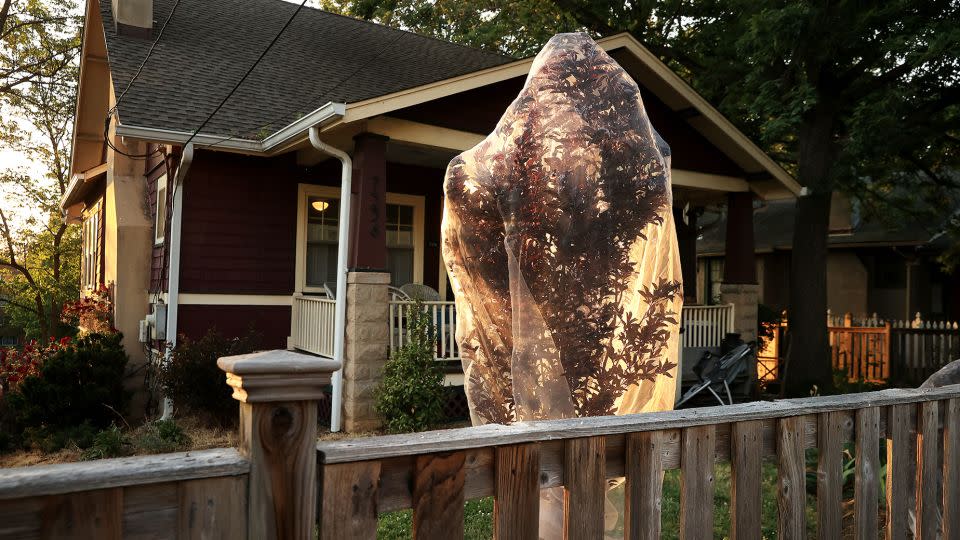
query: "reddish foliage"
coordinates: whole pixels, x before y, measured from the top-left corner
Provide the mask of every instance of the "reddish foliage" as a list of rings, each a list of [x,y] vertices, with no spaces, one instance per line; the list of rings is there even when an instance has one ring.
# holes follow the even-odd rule
[[[27,377],[38,374],[41,366],[50,357],[71,345],[71,338],[65,337],[58,340],[51,337],[46,346],[41,346],[35,339],[28,343],[20,351],[13,349],[0,350],[0,396],[7,392],[15,390],[19,384]]]
[[[110,291],[106,286],[102,285],[89,295],[64,305],[61,315],[63,322],[75,325],[84,333],[95,333],[108,334],[118,332],[113,323],[113,308]]]

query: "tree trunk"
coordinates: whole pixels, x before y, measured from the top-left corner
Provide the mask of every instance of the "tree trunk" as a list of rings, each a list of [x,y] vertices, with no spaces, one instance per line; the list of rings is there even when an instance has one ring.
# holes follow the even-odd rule
[[[808,189],[808,194],[798,198],[795,218],[791,264],[788,319],[789,323],[789,342],[783,388],[787,396],[809,396],[815,385],[820,394],[833,393],[832,371],[826,322],[827,296],[826,265],[831,196],[832,192],[830,174],[835,153],[832,139],[833,117],[823,106],[817,106],[805,119],[800,130],[799,151],[799,181]]]

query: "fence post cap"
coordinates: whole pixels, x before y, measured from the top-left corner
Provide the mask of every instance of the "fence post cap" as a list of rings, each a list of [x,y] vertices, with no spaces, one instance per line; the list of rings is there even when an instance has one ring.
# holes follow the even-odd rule
[[[325,388],[330,382],[331,374],[340,368],[340,363],[333,360],[288,350],[271,350],[254,353],[219,358],[217,363],[219,368],[226,372],[227,384],[234,389],[233,397],[239,401],[248,403],[257,402],[295,401],[317,400],[322,396]]]

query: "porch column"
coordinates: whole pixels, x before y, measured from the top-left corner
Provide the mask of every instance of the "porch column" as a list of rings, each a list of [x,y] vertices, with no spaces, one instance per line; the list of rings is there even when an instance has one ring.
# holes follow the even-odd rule
[[[673,208],[682,272],[684,305],[695,304],[697,300],[697,255],[696,251],[697,229],[697,220],[702,207],[690,207],[685,213],[683,208]]]
[[[378,428],[381,423],[374,406],[374,393],[382,378],[382,371],[388,356],[389,342],[389,300],[388,287],[391,276],[384,272],[349,272],[347,278],[347,314],[344,358],[342,415],[344,432],[368,431]]]
[[[385,227],[386,201],[386,145],[388,138],[383,136],[369,133],[361,133],[354,138],[355,144],[353,159],[353,189],[354,205],[353,209],[354,221],[351,231],[351,246],[349,264],[349,269],[384,271],[387,267]]]
[[[753,222],[753,195],[748,192],[730,192],[728,196],[728,206],[725,251],[724,277],[720,290],[722,303],[734,303],[735,314],[734,329],[744,341],[756,340],[756,332],[759,296],[759,287],[757,283]]]

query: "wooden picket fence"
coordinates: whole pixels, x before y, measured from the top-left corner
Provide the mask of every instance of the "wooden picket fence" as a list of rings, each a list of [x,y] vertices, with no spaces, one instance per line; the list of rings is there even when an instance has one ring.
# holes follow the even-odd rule
[[[806,539],[806,449],[818,449],[816,534],[823,539],[841,538],[844,442],[855,445],[854,537],[875,539],[883,526],[888,538],[929,538],[960,538],[960,385],[935,389],[886,391],[642,414],[499,425],[316,443],[316,402],[336,365],[332,361],[285,351],[273,351],[219,360],[240,404],[240,448],[2,470],[0,474],[0,538],[132,538],[375,539],[379,514],[412,507],[413,538],[463,538],[465,500],[494,496],[493,525],[496,539],[538,539],[539,490],[563,487],[565,539],[603,538],[604,502],[609,479],[625,477],[625,538],[659,538],[663,471],[680,469],[680,538],[711,538],[714,527],[715,463],[728,460],[732,466],[730,538],[760,539],[761,461],[773,457],[778,471],[778,539]],[[885,523],[880,523],[880,481],[886,481]],[[879,477],[882,446],[886,446],[885,480]]]
[[[833,364],[835,368],[845,370],[851,380],[862,380],[870,382],[886,382],[891,380],[902,385],[916,386],[949,362],[960,359],[960,325],[954,321],[924,321],[918,312],[913,320],[884,320],[874,315],[867,317],[854,317],[849,313],[838,315],[828,312],[828,326]]]

